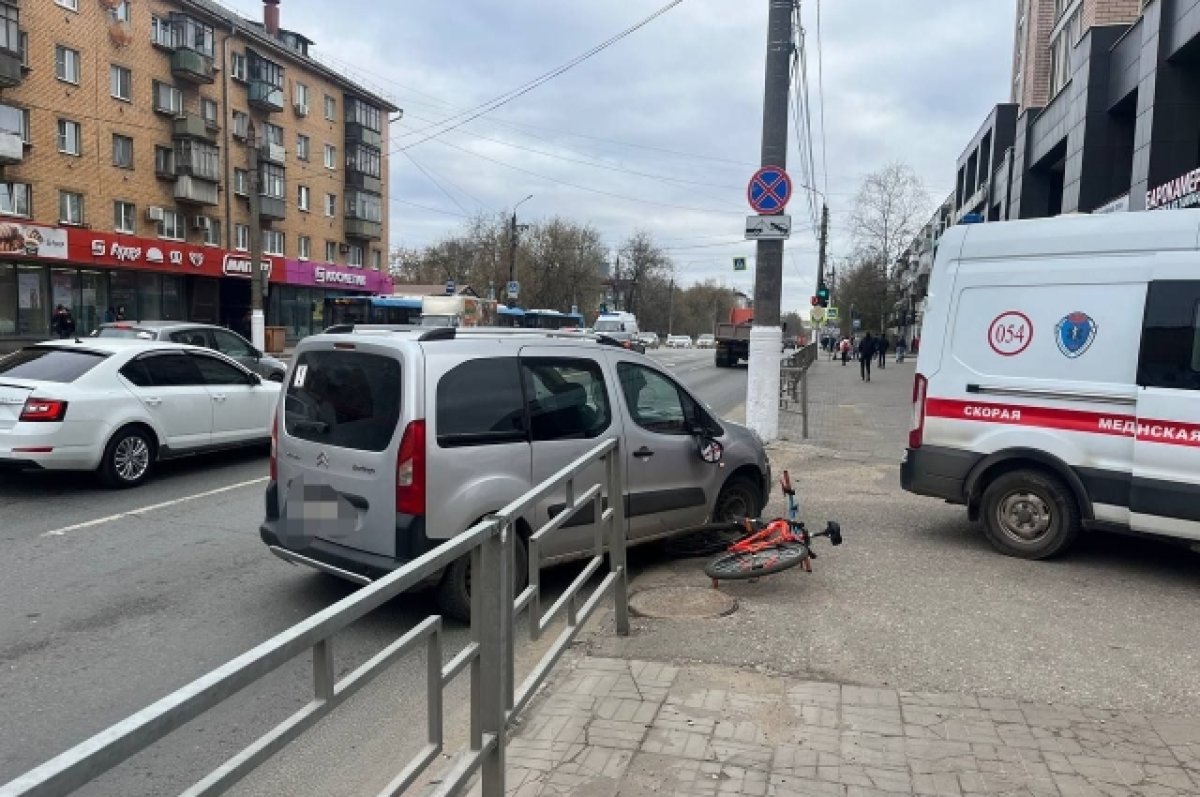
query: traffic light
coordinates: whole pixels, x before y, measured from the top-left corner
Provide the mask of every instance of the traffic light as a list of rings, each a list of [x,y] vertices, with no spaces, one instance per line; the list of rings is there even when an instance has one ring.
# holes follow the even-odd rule
[[[820,305],[820,299],[814,295],[811,299],[811,304],[814,308]]]
[[[828,287],[823,284],[818,287],[816,296],[814,300],[814,307],[818,304],[822,307],[828,307],[830,303],[830,292]]]

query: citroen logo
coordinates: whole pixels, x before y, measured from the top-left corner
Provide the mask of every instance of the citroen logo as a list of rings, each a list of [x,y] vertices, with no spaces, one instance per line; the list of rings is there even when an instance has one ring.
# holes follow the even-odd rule
[[[316,461],[317,468],[329,469],[329,459],[327,453],[324,451],[320,451],[317,456]]]

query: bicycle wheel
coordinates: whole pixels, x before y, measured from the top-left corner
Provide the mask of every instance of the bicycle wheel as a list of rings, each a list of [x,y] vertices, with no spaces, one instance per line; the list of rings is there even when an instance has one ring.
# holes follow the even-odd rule
[[[810,554],[806,545],[796,542],[790,542],[752,553],[729,552],[710,560],[705,566],[705,573],[711,578],[718,580],[728,580],[749,579],[780,572],[800,564]]]

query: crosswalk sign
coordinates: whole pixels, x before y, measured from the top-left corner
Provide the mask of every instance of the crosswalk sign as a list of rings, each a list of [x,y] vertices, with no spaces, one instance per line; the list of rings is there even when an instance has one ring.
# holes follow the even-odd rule
[[[827,321],[833,321],[840,320],[840,312],[838,307],[827,307],[825,315]]]
[[[747,271],[747,258],[743,257],[733,257],[733,267],[734,271]]]

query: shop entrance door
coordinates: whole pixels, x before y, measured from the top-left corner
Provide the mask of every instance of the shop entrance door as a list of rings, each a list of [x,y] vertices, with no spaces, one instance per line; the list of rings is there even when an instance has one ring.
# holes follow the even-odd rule
[[[220,280],[220,299],[219,303],[220,317],[220,324],[240,334],[247,339],[251,338],[250,321],[250,281],[236,278],[225,278]]]

